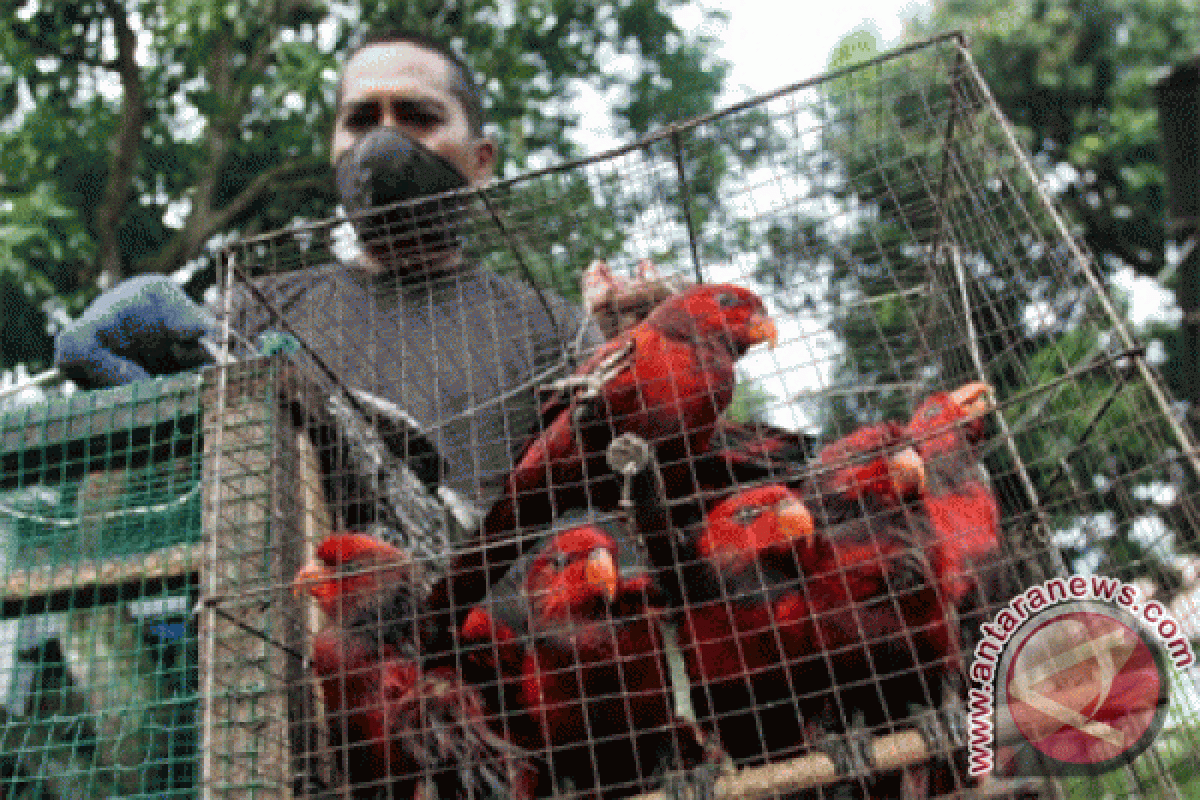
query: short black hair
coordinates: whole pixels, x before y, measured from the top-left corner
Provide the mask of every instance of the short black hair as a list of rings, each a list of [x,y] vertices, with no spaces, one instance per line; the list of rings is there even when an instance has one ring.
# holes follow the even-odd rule
[[[361,51],[371,46],[393,44],[409,44],[440,55],[453,67],[454,76],[450,90],[463,107],[471,134],[477,138],[483,134],[483,111],[481,97],[474,73],[463,57],[458,54],[448,43],[426,34],[406,29],[392,28],[369,33],[349,49],[343,64],[343,74],[339,76],[335,104],[335,114],[340,110],[345,67]]]

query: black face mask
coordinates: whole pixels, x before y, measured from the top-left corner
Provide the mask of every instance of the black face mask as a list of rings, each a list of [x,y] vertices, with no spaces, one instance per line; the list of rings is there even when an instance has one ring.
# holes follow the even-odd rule
[[[457,197],[412,201],[469,186],[468,181],[450,162],[393,128],[384,127],[368,133],[354,147],[340,155],[335,164],[335,178],[338,194],[366,249],[382,261],[390,261],[399,256],[410,258],[457,245],[459,225],[465,211],[465,198]]]

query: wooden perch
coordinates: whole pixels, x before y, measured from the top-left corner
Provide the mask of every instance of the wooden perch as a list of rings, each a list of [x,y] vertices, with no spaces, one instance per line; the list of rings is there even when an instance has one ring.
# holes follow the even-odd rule
[[[839,775],[831,758],[823,753],[815,751],[783,762],[726,773],[717,779],[712,800],[759,800],[782,797],[804,789],[811,789],[864,776],[855,774]],[[871,773],[887,772],[919,764],[939,754],[931,751],[919,731],[911,730],[873,737],[871,744]],[[948,797],[972,798],[976,800],[1000,800],[1004,798],[1029,798],[1038,796],[1046,787],[1046,779],[1002,779],[987,777],[978,788],[965,789]],[[631,800],[670,800],[662,790],[637,795]]]
[[[799,790],[818,787],[854,777],[847,775],[839,776],[830,757],[818,752],[796,757],[787,761],[760,767],[746,768],[717,778],[713,800],[757,800],[782,796]],[[930,758],[931,754],[919,731],[905,731],[876,737],[871,742],[872,763],[873,771],[888,771],[917,764]],[[634,800],[669,800],[661,790],[638,795]]]

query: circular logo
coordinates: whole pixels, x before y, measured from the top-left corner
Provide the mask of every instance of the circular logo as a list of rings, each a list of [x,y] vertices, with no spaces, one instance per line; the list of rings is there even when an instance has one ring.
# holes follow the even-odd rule
[[[1002,659],[997,697],[997,725],[1002,738],[1023,740],[1040,755],[1042,764],[1062,773],[1098,773],[1128,764],[1147,748],[1162,727],[1167,708],[1168,679],[1161,648],[1144,634],[1136,620],[1119,608],[1095,603],[1076,603],[1053,608],[1031,619],[1016,634]]]

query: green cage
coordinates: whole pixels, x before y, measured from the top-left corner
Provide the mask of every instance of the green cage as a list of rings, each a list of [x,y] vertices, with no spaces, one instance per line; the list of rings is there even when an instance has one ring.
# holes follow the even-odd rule
[[[282,797],[292,771],[284,767],[289,705],[276,689],[298,682],[294,619],[277,615],[253,588],[278,583],[304,552],[287,520],[311,519],[286,507],[303,498],[283,487],[300,487],[292,471],[303,466],[280,389],[283,372],[266,360],[228,372],[185,375],[103,391],[77,393],[0,415],[0,585],[4,590],[0,638],[0,794],[4,798],[94,798]],[[207,618],[200,599],[236,596],[243,598]],[[216,445],[225,446],[226,458],[213,458]],[[217,401],[218,380],[225,395]]]
[[[4,595],[0,653],[0,771],[3,796],[12,798],[137,797],[195,797],[198,729],[195,604],[202,524],[201,378],[186,376],[104,392],[82,393],[0,415],[0,572]]]

